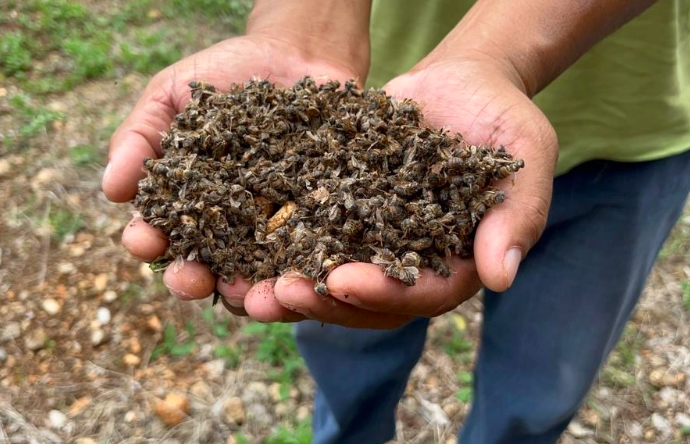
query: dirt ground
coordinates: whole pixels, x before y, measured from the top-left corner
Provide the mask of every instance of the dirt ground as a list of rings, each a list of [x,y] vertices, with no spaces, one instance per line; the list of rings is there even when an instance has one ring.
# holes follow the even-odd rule
[[[150,75],[116,69],[111,75],[82,82],[62,91],[39,95],[25,92],[26,83],[11,76],[0,77],[0,194],[4,210],[0,214],[0,443],[291,443],[308,443],[314,385],[295,351],[287,325],[268,326],[233,317],[209,302],[180,302],[167,294],[158,275],[128,256],[119,243],[120,234],[130,215],[130,206],[109,204],[99,188],[111,132],[130,110]],[[646,287],[645,293],[621,341],[562,440],[566,443],[690,443],[690,232],[690,210],[686,212],[667,243]],[[454,436],[468,412],[471,395],[471,371],[482,315],[481,298],[475,298],[453,312],[433,320],[424,356],[414,371],[398,411],[397,444],[455,443]],[[218,30],[181,46],[186,54],[220,37]],[[153,11],[146,27],[180,26]],[[23,113],[12,97],[29,95],[33,109]],[[20,134],[29,121],[40,128],[25,137]],[[37,124],[26,115],[49,116]]]

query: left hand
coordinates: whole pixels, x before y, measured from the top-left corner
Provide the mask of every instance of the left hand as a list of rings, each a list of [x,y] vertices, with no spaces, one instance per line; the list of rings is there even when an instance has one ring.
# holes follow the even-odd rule
[[[385,88],[387,93],[400,98],[411,98],[422,104],[422,109],[428,124],[461,133],[468,142],[476,144],[503,145],[515,157],[525,160],[525,168],[517,173],[513,181],[509,178],[497,184],[507,195],[506,201],[490,210],[477,227],[473,259],[450,258],[451,277],[445,278],[426,268],[415,286],[409,287],[391,278],[386,277],[377,265],[365,263],[349,263],[336,268],[325,281],[332,296],[324,298],[313,292],[313,281],[289,276],[278,278],[273,290],[277,303],[300,312],[307,317],[325,322],[357,327],[390,328],[401,324],[416,316],[431,317],[450,311],[475,294],[483,285],[495,291],[504,291],[512,284],[521,260],[538,239],[544,228],[550,203],[557,148],[556,135],[548,120],[526,95],[524,84],[503,65],[483,57],[427,64],[393,80]]]

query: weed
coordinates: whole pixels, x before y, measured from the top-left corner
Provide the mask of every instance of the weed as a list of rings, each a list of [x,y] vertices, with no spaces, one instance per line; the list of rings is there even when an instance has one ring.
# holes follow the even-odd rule
[[[256,354],[257,359],[279,369],[269,371],[268,376],[273,380],[280,383],[281,387],[281,397],[286,398],[297,374],[300,370],[304,368],[304,364],[298,353],[295,341],[292,335],[292,328],[290,324],[283,324],[279,323],[269,324],[254,322],[247,325],[243,328],[243,332],[261,338]]]
[[[202,314],[202,318],[211,329],[214,335],[219,338],[224,338],[229,335],[229,331],[227,327],[227,322],[221,323],[216,320],[214,307],[210,306],[203,309]]]
[[[682,289],[682,293],[683,305],[686,311],[690,314],[690,281],[686,281],[681,283]]]
[[[168,324],[165,328],[163,334],[162,342],[157,345],[153,350],[151,354],[151,359],[155,359],[163,355],[178,356],[176,357],[189,355],[194,349],[196,345],[193,340],[189,339],[178,342],[176,330],[174,325]],[[186,329],[189,334],[189,338],[193,336],[194,330],[193,324],[188,323]]]
[[[222,345],[217,345],[214,351],[214,357],[218,359],[224,359],[227,368],[236,368],[240,362],[241,351],[235,348],[233,348],[227,345],[221,344]]]
[[[30,67],[32,58],[31,51],[29,47],[26,35],[19,31],[13,31],[0,36],[0,72],[7,76],[13,76],[22,73]]]
[[[74,234],[84,226],[84,224],[82,216],[67,210],[61,209],[54,210],[56,211],[51,210],[48,216],[48,221],[52,236],[59,241],[63,241],[66,237]]]
[[[77,166],[83,166],[93,164],[98,162],[100,156],[98,152],[98,148],[93,146],[85,145],[79,145],[71,148],[70,155],[73,162]]]
[[[9,103],[16,111],[15,115],[19,123],[19,134],[21,138],[27,138],[38,134],[47,131],[48,125],[54,121],[60,120],[64,117],[62,113],[41,108],[34,107],[31,103],[30,98],[25,95],[17,95],[10,98]]]
[[[240,432],[238,432],[234,437],[237,444],[250,444],[250,442],[245,436],[245,435]]]
[[[284,424],[279,425],[264,442],[264,444],[309,444],[312,440],[311,420],[306,420],[295,425],[294,428]]]
[[[468,403],[471,401],[473,394],[473,373],[465,371],[460,371],[457,375],[458,385],[459,383],[459,388],[456,393],[456,397],[460,402],[464,403]]]

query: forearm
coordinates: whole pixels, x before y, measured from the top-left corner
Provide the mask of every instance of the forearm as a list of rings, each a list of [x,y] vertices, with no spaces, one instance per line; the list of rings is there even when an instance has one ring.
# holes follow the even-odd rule
[[[487,57],[499,61],[521,86],[527,95],[531,97],[546,86],[600,40],[651,6],[657,0],[564,0],[560,1],[546,0],[479,0],[468,13],[430,56],[431,60],[447,57]]]
[[[370,54],[369,37],[369,29],[371,0],[256,0],[247,25],[247,34],[262,35],[290,42],[303,49],[307,57],[347,66],[355,71],[363,81],[368,71]]]

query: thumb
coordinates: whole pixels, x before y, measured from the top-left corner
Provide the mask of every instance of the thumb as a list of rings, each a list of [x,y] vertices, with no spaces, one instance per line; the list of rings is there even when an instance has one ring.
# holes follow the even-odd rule
[[[509,288],[514,280],[521,261],[538,240],[545,228],[552,194],[554,166],[557,155],[557,138],[548,121],[537,133],[536,137],[529,137],[528,149],[520,150],[518,146],[513,152],[514,157],[525,159],[525,167],[517,173],[513,179],[507,178],[499,185],[506,195],[506,200],[489,211],[482,220],[477,229],[474,246],[474,254],[477,270],[482,283],[490,290],[501,292]]]
[[[125,202],[133,199],[136,194],[139,180],[146,176],[143,167],[143,159],[160,157],[160,150],[161,132],[166,130],[182,105],[176,98],[172,78],[166,75],[164,71],[153,78],[142,95],[132,112],[113,134],[110,141],[108,162],[102,181],[102,188],[107,198],[114,202]]]

